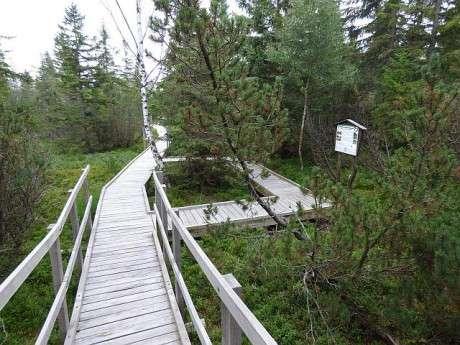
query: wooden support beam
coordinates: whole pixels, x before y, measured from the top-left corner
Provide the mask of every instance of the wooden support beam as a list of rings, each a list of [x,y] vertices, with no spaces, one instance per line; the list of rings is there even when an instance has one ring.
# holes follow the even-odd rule
[[[222,339],[222,345],[242,345],[242,331],[238,324],[223,303],[221,301],[221,317]],[[235,277],[231,274],[227,274],[222,276],[227,283],[240,298],[242,294],[242,287]]]
[[[70,214],[69,213],[71,223],[73,239],[74,244],[78,236],[80,226],[79,221],[78,211],[76,205],[76,200],[75,200],[71,207]],[[83,265],[83,259],[82,252],[81,248],[78,249],[77,258],[77,264],[80,269]],[[73,190],[72,189],[68,191],[69,195],[71,194]]]
[[[83,186],[86,205],[89,201],[91,196],[89,188],[89,180],[88,178],[84,180]],[[91,211],[89,214],[87,225],[87,228],[90,232],[92,229],[92,220]]]
[[[83,188],[85,197],[86,204],[87,203],[91,195],[90,193],[89,186],[88,178],[86,178],[83,184]],[[82,170],[84,170],[83,168]]]
[[[180,272],[181,270],[181,238],[179,233],[177,229],[173,223],[172,228],[172,247],[173,251],[174,259]],[[184,315],[185,309],[185,305],[183,296],[178,282],[175,278],[175,293],[178,306],[180,311],[182,315]]]
[[[90,196],[83,216],[78,235],[76,239],[63,277],[62,282],[57,293],[44,324],[34,345],[44,345],[48,344],[56,319],[58,318],[61,312],[61,308],[65,305],[66,307],[66,294],[70,285],[73,271],[77,260],[78,250],[81,246],[83,236],[84,232],[88,225],[87,224],[91,211],[92,197]]]
[[[49,252],[52,269],[53,286],[56,297],[57,296],[62,283],[64,274],[63,267],[60,244],[59,236],[51,247]],[[58,316],[58,321],[60,337],[62,342],[64,341],[69,325],[69,319],[67,302],[65,297]],[[55,224],[50,224],[48,227],[48,231],[52,230]]]

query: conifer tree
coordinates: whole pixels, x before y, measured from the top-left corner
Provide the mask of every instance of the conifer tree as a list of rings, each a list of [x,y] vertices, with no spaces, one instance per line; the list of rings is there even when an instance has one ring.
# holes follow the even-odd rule
[[[71,4],[65,11],[65,15],[62,23],[59,27],[59,31],[55,39],[55,45],[56,67],[59,82],[58,86],[63,95],[60,99],[59,112],[61,116],[58,123],[62,130],[61,137],[69,142],[81,147],[86,150],[90,150],[94,137],[90,127],[90,120],[93,115],[87,105],[87,91],[89,84],[89,68],[87,64],[89,55],[89,48],[86,35],[83,33],[84,17],[79,11],[75,4]]]
[[[163,9],[164,21],[154,20],[154,29],[159,39],[170,36],[167,67],[171,72],[170,76],[176,83],[176,99],[182,99],[183,132],[187,138],[188,144],[186,148],[188,155],[198,152],[201,157],[211,156],[222,159],[229,157],[239,165],[244,179],[251,194],[272,217],[280,224],[285,224],[258,195],[254,183],[250,178],[250,170],[247,161],[262,161],[281,144],[284,131],[285,113],[279,108],[282,96],[280,82],[271,85],[262,82],[259,78],[250,76],[248,72],[249,65],[242,53],[249,33],[249,24],[243,16],[228,16],[226,2],[222,0],[212,0],[209,10],[200,7],[198,0],[185,2],[175,1],[168,3],[157,1],[157,8]]]
[[[287,82],[296,86],[303,95],[303,108],[298,143],[298,154],[303,170],[303,146],[305,125],[309,129],[310,133],[314,138],[311,108],[321,109],[317,100],[321,98],[321,94],[338,86],[351,85],[355,74],[355,68],[345,59],[345,47],[338,4],[333,0],[295,0],[285,16],[283,28],[278,33],[278,43],[272,47],[271,60],[279,64],[283,72],[287,77]]]

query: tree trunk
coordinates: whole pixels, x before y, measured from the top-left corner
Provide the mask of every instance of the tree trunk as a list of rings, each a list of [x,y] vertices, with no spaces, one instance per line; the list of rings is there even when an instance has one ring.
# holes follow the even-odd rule
[[[237,158],[242,169],[244,173],[244,177],[249,190],[251,194],[255,199],[258,203],[267,213],[278,225],[283,227],[287,225],[286,221],[278,216],[271,208],[269,204],[262,199],[259,195],[251,179],[251,175],[247,164],[244,160],[240,159],[237,153]]]
[[[299,160],[301,167],[301,171],[304,168],[302,152],[303,147],[304,133],[305,124],[308,112],[308,81],[305,86],[304,93],[304,104],[303,113],[300,132],[299,136],[298,151]]]
[[[146,88],[147,84],[147,77],[145,68],[144,57],[144,49],[143,45],[144,37],[142,30],[142,15],[140,3],[140,0],[136,0],[137,24],[138,29],[137,56],[137,61],[140,84],[141,103],[143,119],[143,127],[144,137],[151,149],[154,157],[161,171],[163,167],[162,158],[157,148],[151,132],[151,126],[150,119],[148,111],[147,92]]]

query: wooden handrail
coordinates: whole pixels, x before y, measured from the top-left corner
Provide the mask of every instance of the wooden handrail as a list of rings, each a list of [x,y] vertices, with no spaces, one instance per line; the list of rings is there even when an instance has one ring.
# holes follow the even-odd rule
[[[171,218],[173,225],[179,233],[183,241],[223,303],[251,343],[255,345],[276,345],[276,342],[267,331],[232,288],[210,260],[173,210],[160,182],[155,170],[152,175],[154,180],[156,193],[156,202],[161,202],[161,206],[166,210],[166,214]],[[164,215],[159,206],[158,209],[159,215],[163,224],[167,224],[164,219]]]
[[[70,211],[83,184],[88,175],[90,169],[89,164],[84,170],[78,181],[72,191],[57,221],[52,228],[44,238],[2,283],[0,286],[0,312],[16,292],[47,253],[61,233]]]
[[[206,331],[195,307],[184,280],[180,270],[176,263],[174,259],[174,255],[171,248],[169,244],[168,238],[163,223],[159,217],[157,219],[158,229],[162,239],[163,247],[166,252],[169,262],[174,273],[175,278],[178,283],[186,305],[189,312],[190,317],[194,327],[200,340],[201,344],[206,345],[213,345]],[[157,215],[159,212],[155,204],[154,209]]]
[[[62,305],[64,303],[66,294],[71,281],[73,270],[79,256],[83,235],[88,224],[88,220],[90,219],[90,215],[92,203],[92,196],[90,196],[86,206],[83,218],[80,225],[77,237],[76,236],[75,241],[62,283],[52,305],[45,322],[35,343],[37,345],[45,345],[47,344]]]
[[[0,312],[49,251],[51,260],[55,298],[49,312],[45,322],[36,341],[36,344],[47,344],[55,323],[58,318],[59,322],[59,328],[62,340],[64,338],[68,327],[68,315],[66,298],[66,294],[69,287],[73,270],[79,257],[83,235],[85,228],[91,229],[91,214],[92,196],[90,196],[88,186],[88,175],[91,167],[88,164],[84,169],[73,189],[69,191],[69,196],[55,224],[51,224],[48,228],[48,233],[5,280],[0,284]],[[74,229],[74,246],[64,275],[63,269],[59,237],[72,211],[72,225]],[[83,187],[85,190],[85,197],[86,205],[84,215],[80,226],[79,222],[76,202],[78,195]],[[75,227],[78,223],[78,229]]]

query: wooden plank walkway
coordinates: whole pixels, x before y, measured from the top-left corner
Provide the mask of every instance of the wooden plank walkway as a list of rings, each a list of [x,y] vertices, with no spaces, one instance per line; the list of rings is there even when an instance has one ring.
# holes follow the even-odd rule
[[[212,206],[217,208],[217,212],[210,216],[206,217],[204,210],[208,208],[209,204],[194,205],[175,208],[186,227],[195,233],[207,228],[207,226],[221,224],[227,222],[234,224],[244,224],[252,227],[274,225],[275,223],[263,208],[256,202],[251,202],[239,203],[236,201],[221,202],[213,203]],[[301,186],[279,174],[260,165],[254,164],[249,164],[252,171],[252,178],[264,192],[264,194],[274,197],[270,207],[279,215],[285,217],[294,215],[298,210],[300,204],[306,216],[314,213],[314,208],[315,200],[311,193],[301,188]],[[169,161],[177,161],[181,159],[170,158]],[[329,203],[323,203],[322,207],[328,207]],[[263,170],[269,174],[263,174]]]
[[[153,231],[154,225],[144,185],[151,175],[155,163],[151,151],[146,150],[125,167],[102,191],[96,214],[93,232],[90,239],[71,321],[65,344],[87,345],[92,344],[190,344],[175,298],[156,233]]]

